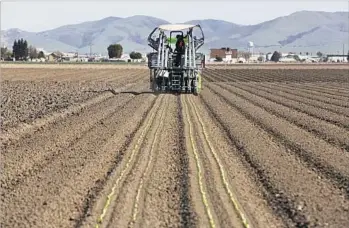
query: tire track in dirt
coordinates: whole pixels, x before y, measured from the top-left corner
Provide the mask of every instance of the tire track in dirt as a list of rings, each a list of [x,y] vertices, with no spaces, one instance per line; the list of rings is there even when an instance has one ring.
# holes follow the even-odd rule
[[[224,85],[218,84],[228,91],[241,98],[247,100],[253,104],[260,107],[264,109],[270,113],[278,117],[283,118],[287,120],[291,123],[296,125],[310,132],[331,144],[337,146],[344,149],[349,152],[349,132],[346,130],[335,125],[328,123],[325,121],[309,116],[305,114],[292,109],[281,105],[274,102],[258,96],[258,94],[243,90],[231,84],[229,85]]]
[[[292,227],[296,226],[301,227],[323,226],[325,223],[340,227],[348,223],[348,219],[346,209],[348,206],[348,201],[340,190],[336,188],[326,179],[319,179],[317,173],[300,163],[293,153],[289,153],[283,144],[273,140],[267,132],[253,123],[241,113],[229,106],[224,105],[226,101],[222,100],[219,96],[213,94],[207,89],[202,91],[202,98],[208,109],[212,112],[225,128],[246,162],[250,164],[256,175],[261,182],[266,193],[265,196],[270,204],[277,214],[283,218],[285,223]],[[332,215],[336,213],[335,217]]]
[[[76,221],[84,212],[87,199],[93,199],[92,193],[98,191],[98,187],[109,174],[110,167],[117,166],[117,160],[123,158],[122,152],[114,148],[122,148],[122,145],[127,141],[129,136],[143,118],[143,114],[147,112],[149,106],[154,99],[152,95],[140,95],[135,97],[128,105],[96,127],[66,151],[57,159],[52,162],[50,166],[45,168],[34,176],[27,177],[22,184],[7,193],[5,189],[5,199],[1,202],[2,206],[7,208],[2,219],[4,225],[14,227],[20,226],[24,223],[31,224],[36,224],[36,226],[72,226]],[[118,129],[117,133],[114,129]]]
[[[349,159],[343,159],[343,157],[349,158],[349,154],[344,152],[344,151],[332,146],[325,142],[316,138],[312,134],[305,131],[284,120],[278,118],[255,105],[251,104],[227,91],[224,91],[224,87],[218,87],[210,86],[215,93],[225,100],[227,104],[231,105],[249,119],[259,125],[283,144],[291,151],[292,151],[302,159],[309,165],[310,169],[318,170],[321,175],[333,181],[340,188],[344,190],[349,198],[349,170],[346,168],[349,167]]]

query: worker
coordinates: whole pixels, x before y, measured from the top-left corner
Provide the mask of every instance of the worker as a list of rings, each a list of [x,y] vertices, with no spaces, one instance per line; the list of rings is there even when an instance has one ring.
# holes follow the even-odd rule
[[[185,44],[184,40],[183,35],[178,35],[176,36],[177,40],[176,44],[176,48],[175,50],[177,54],[176,57],[176,65],[177,67],[180,66],[181,62],[181,58],[182,56],[185,52]]]

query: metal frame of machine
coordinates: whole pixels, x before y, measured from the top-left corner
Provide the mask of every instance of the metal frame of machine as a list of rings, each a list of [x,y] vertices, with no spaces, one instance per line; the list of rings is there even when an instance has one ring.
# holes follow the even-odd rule
[[[201,88],[201,74],[203,65],[204,57],[203,53],[197,53],[197,51],[204,43],[204,35],[200,25],[178,24],[167,24],[155,28],[150,34],[148,38],[148,45],[154,49],[154,51],[148,54],[148,66],[150,70],[150,86],[153,92],[179,92],[191,93],[198,95]],[[175,48],[171,47],[177,42],[177,38],[174,39],[176,33],[178,35],[182,35],[185,45],[185,49],[184,53],[177,52]],[[195,36],[197,31],[199,32],[199,37]]]

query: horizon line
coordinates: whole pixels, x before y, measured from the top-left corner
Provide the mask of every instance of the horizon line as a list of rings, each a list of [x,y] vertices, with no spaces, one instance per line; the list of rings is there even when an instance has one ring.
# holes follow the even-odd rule
[[[43,32],[57,29],[66,26],[79,25],[84,23],[100,21],[105,19],[108,18],[114,18],[125,19],[140,16],[142,16],[154,18],[162,20],[163,20],[170,23],[168,24],[179,24],[197,20],[213,20],[226,22],[241,26],[252,26],[267,22],[272,21],[278,18],[286,17],[296,13],[303,12],[311,12],[332,13],[349,13],[349,11],[330,11],[310,10],[298,10],[300,11],[295,11],[289,14],[277,17],[274,18],[270,20],[266,20],[255,24],[238,24],[228,20],[211,18],[199,19],[195,19],[184,22],[178,23],[172,23],[162,18],[146,15],[142,14],[138,14],[131,16],[125,17],[111,16],[107,16],[100,19],[94,20],[89,20],[79,23],[72,23],[63,25],[49,29],[36,32],[25,30],[22,29],[17,27],[5,29],[0,31],[17,30],[21,30],[22,32],[39,33]]]

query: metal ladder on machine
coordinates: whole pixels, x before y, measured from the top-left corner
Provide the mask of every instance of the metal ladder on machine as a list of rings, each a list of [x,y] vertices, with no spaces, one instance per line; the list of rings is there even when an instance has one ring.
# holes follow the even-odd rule
[[[181,90],[181,73],[177,71],[172,71],[172,75],[171,84],[172,90],[179,91]]]

